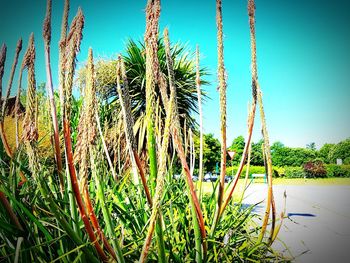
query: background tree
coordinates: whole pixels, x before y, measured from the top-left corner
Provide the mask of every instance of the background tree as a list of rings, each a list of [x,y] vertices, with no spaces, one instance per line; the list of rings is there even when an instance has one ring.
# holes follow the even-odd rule
[[[259,166],[263,166],[264,164],[263,154],[262,150],[263,144],[263,138],[256,143],[253,142],[252,144],[251,155],[251,162],[250,160],[251,165]]]
[[[216,139],[212,133],[208,134],[204,134],[203,137],[204,141],[203,148],[203,160],[204,172],[214,172],[216,167],[216,163],[220,163],[220,156],[221,146],[220,142],[217,138]],[[196,168],[198,168],[199,152],[199,136],[195,135],[194,139],[196,158]]]
[[[174,62],[174,71],[175,83],[177,90],[177,99],[180,123],[183,128],[185,120],[188,128],[195,130],[197,124],[194,115],[198,113],[198,103],[196,87],[196,71],[194,57],[194,52],[190,52],[183,44],[174,44],[171,48],[171,55]],[[146,66],[145,55],[145,47],[143,43],[129,40],[126,45],[126,51],[123,57],[125,64],[127,77],[129,85],[129,91],[132,102],[132,112],[135,123],[134,131],[140,152],[145,146],[145,133],[143,132],[145,127],[144,118],[146,102],[145,85]],[[105,109],[105,117],[111,122],[114,116],[118,116],[120,109],[119,98],[117,90],[116,67],[116,60],[105,60],[101,59],[95,62],[96,82],[96,87],[99,97]],[[162,40],[158,41],[158,56],[160,72],[160,78],[164,78],[166,85],[168,82],[168,73],[167,69],[164,44]],[[160,123],[162,128],[165,117],[165,110],[158,83],[155,88],[155,98],[158,108],[155,112],[157,112]],[[81,69],[78,73],[77,83],[82,90],[85,85],[85,69]],[[205,85],[209,83],[202,78],[208,74],[205,68],[200,68],[201,81],[201,85]],[[170,92],[169,87],[166,87],[168,96]],[[203,99],[207,96],[202,91]]]
[[[350,138],[340,142],[334,146],[330,152],[330,161],[333,163],[337,162],[336,161],[336,159],[342,159],[344,164],[350,164]]]
[[[311,150],[316,151],[316,146],[315,142],[312,142],[306,145],[306,149],[307,149]]]
[[[240,135],[233,140],[231,146],[227,149],[235,152],[234,159],[233,157],[232,164],[235,165],[239,164],[245,145],[245,140],[243,136],[241,135]],[[231,158],[228,158],[228,160],[231,160]]]
[[[320,158],[322,158],[323,162],[328,164],[332,163],[332,155],[334,151],[335,144],[331,144],[327,143],[320,148],[319,153]]]

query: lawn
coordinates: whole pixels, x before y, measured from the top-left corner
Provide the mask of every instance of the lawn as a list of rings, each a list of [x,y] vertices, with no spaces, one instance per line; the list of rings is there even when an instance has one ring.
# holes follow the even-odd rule
[[[291,179],[283,178],[277,178],[273,179],[273,184],[276,185],[328,185],[326,186],[333,185],[350,185],[350,178],[327,178],[311,179],[295,178]],[[212,190],[215,185],[215,183],[209,182],[203,182],[203,192],[207,194],[212,192]],[[241,193],[243,188],[244,180],[245,179],[239,179],[235,192]],[[254,183],[260,184],[264,184],[264,179],[254,179]],[[228,182],[224,185],[228,186]],[[248,185],[249,183],[251,181],[248,181]]]

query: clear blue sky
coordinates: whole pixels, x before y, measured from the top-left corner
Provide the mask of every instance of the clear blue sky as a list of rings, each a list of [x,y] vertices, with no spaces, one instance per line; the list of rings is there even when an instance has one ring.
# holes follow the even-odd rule
[[[350,110],[350,29],[350,2],[346,0],[311,0],[307,1],[299,0],[270,1],[256,0],[258,68],[260,84],[263,91],[266,115],[271,141],[280,141],[287,145],[304,147],[307,143],[316,142],[318,147],[327,142],[335,143],[350,136],[349,114]],[[162,0],[161,30],[168,25],[172,42],[186,42],[193,51],[198,43],[202,53],[201,64],[209,68],[212,75],[207,79],[213,83],[205,88],[211,98],[204,104],[204,124],[206,133],[214,133],[219,139],[219,107],[216,76],[217,55],[216,48],[215,0],[176,0]],[[146,0],[86,1],[76,0],[71,3],[70,20],[74,16],[78,6],[82,7],[86,20],[81,52],[78,58],[81,63],[86,59],[88,47],[93,47],[95,55],[105,57],[112,57],[123,51],[127,38],[142,39],[145,26],[145,16],[144,11]],[[246,134],[247,103],[250,98],[250,45],[248,20],[245,0],[223,0],[225,63],[228,75],[227,97],[228,101],[228,145],[235,136]],[[25,49],[30,32],[34,31],[37,49],[37,58],[36,71],[38,84],[45,81],[43,42],[41,35],[42,24],[45,14],[46,1],[14,1],[1,1],[0,16],[0,42],[6,42],[8,49],[6,71],[3,86],[6,85],[17,39],[22,35]],[[52,56],[54,84],[57,85],[58,41],[64,1],[53,0],[53,17]],[[256,121],[254,140],[260,140],[260,122]]]

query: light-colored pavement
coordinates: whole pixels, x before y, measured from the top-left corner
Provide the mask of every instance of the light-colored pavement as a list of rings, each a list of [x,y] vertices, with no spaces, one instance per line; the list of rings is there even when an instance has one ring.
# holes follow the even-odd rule
[[[286,214],[289,218],[285,218],[279,234],[279,239],[285,243],[295,258],[292,262],[319,263],[328,262],[333,263],[342,262],[350,262],[350,186],[336,186],[328,185],[316,186],[309,185],[305,186],[299,185],[277,185],[273,187],[278,217],[283,209],[283,194],[286,190],[287,196]],[[253,204],[265,199],[267,188],[266,184],[252,184],[248,189],[246,193],[244,203],[249,204]],[[288,256],[288,253],[280,242],[276,241],[274,247]],[[261,203],[254,211],[262,215],[265,210],[265,204]]]

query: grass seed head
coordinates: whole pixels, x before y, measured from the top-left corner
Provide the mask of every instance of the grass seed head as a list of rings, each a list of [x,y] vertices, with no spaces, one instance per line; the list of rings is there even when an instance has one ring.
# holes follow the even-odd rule
[[[37,105],[36,104],[36,91],[35,72],[34,70],[35,56],[34,35],[32,32],[29,42],[26,54],[27,54],[25,63],[28,69],[28,78],[27,97],[26,112],[25,117],[23,123],[23,137],[24,141],[31,142],[36,142],[38,139],[38,132],[36,118]]]
[[[43,29],[43,37],[46,44],[46,45],[50,45],[51,37],[51,18],[52,2],[51,0],[47,0],[47,4],[46,15],[44,20]]]
[[[255,1],[253,0],[249,0],[248,3],[248,14],[250,17],[254,17],[255,15]]]
[[[2,80],[4,73],[4,69],[5,65],[6,57],[7,48],[5,44],[3,44],[0,51],[0,108],[2,103],[1,97],[2,99]]]

